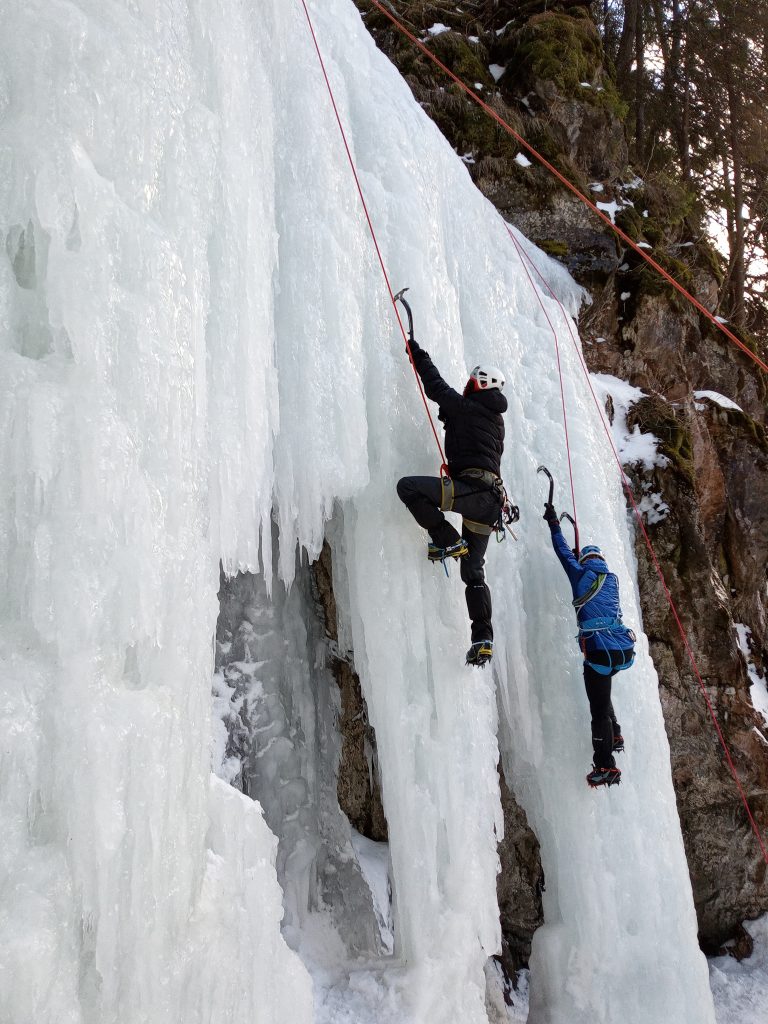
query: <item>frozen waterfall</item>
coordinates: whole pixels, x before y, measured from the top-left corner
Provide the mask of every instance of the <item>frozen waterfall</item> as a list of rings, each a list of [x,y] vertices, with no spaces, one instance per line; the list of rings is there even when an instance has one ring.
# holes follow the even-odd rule
[[[258,805],[211,775],[211,685],[219,564],[293,578],[297,546],[316,558],[332,517],[334,557],[346,580],[337,597],[377,736],[395,903],[395,954],[348,983],[318,999],[327,1020],[362,1021],[370,1003],[383,1023],[486,1024],[484,961],[497,950],[498,757],[542,844],[545,923],[534,939],[530,1024],[711,1024],[713,1013],[676,811],[656,678],[643,636],[636,667],[616,684],[616,704],[628,744],[621,791],[588,792],[589,729],[568,589],[542,522],[541,460],[565,481],[565,453],[552,337],[497,213],[473,186],[464,167],[369,37],[351,0],[313,0],[311,10],[393,282],[410,286],[419,340],[456,384],[481,359],[506,368],[510,403],[504,477],[522,511],[519,540],[489,552],[498,649],[493,676],[462,667],[468,633],[459,574],[448,580],[422,558],[423,537],[395,496],[399,475],[437,471],[437,457],[356,197],[299,0],[0,0],[0,578],[0,817],[0,1021],[16,1024],[308,1024],[313,1020],[311,976],[281,936],[282,898],[274,868],[277,846]],[[599,540],[623,582],[624,618],[640,630],[631,539],[620,489],[573,350],[563,347],[583,540]],[[581,297],[563,270],[530,250],[573,312]],[[281,538],[276,566],[272,559],[272,513]]]

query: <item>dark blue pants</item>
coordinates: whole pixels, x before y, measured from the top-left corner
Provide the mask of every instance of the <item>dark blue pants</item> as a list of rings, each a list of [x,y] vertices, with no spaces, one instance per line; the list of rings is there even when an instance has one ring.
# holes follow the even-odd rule
[[[471,624],[471,641],[493,640],[491,595],[485,580],[484,567],[485,555],[490,536],[476,533],[464,526],[463,535],[470,552],[460,559],[460,574],[465,586],[466,603]],[[428,532],[433,543],[441,547],[448,547],[460,539],[458,532],[446,519],[440,508],[442,493],[440,477],[415,476],[402,478],[397,485],[397,493],[419,525]],[[481,482],[469,479],[455,479],[453,483],[454,493],[452,510],[475,522],[493,525],[498,519],[501,502],[497,492],[484,486]]]
[[[597,768],[616,767],[612,751],[614,736],[621,736],[621,729],[615,715],[611,698],[613,671],[608,675],[600,675],[585,662],[583,667],[585,686],[591,713],[592,742],[594,754],[594,763]],[[589,657],[602,664],[611,665],[610,651],[590,653]]]

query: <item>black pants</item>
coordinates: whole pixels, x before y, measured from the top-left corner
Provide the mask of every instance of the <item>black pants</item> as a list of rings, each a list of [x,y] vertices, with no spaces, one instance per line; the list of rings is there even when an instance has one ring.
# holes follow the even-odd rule
[[[616,767],[612,751],[614,736],[621,736],[621,730],[616,718],[611,699],[612,680],[614,671],[609,675],[601,675],[585,662],[583,667],[585,686],[591,713],[591,723],[594,763],[597,768]],[[600,652],[593,659],[610,665],[602,656],[611,652]]]
[[[471,624],[471,641],[493,640],[491,595],[485,580],[484,567],[485,555],[490,536],[476,533],[465,527],[462,534],[470,552],[460,560],[460,573],[465,586],[466,603]],[[421,527],[427,530],[434,544],[444,548],[460,540],[458,532],[445,518],[440,508],[442,492],[440,478],[423,476],[403,477],[397,484],[398,495]],[[468,479],[454,479],[454,500],[452,510],[473,521],[490,525],[497,521],[501,504],[498,492],[479,481]]]

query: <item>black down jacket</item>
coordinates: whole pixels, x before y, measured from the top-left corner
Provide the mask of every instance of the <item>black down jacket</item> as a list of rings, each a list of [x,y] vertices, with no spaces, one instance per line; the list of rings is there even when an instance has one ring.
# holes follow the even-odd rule
[[[414,365],[422,381],[426,396],[439,405],[439,417],[445,426],[445,453],[451,476],[459,476],[463,470],[471,468],[484,469],[500,476],[500,462],[503,451],[505,431],[502,415],[508,408],[507,398],[497,389],[473,392],[465,398],[445,382],[427,352],[412,341],[411,348]]]

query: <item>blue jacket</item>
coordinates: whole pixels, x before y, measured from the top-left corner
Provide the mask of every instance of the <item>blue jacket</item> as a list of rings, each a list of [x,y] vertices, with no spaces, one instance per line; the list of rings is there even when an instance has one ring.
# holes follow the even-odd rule
[[[635,640],[634,634],[621,621],[622,616],[617,576],[609,572],[607,564],[602,557],[591,557],[581,566],[567,543],[559,525],[551,525],[553,547],[569,579],[575,602],[584,597],[598,582],[600,574],[606,574],[601,587],[594,597],[577,609],[577,619],[579,626],[579,639],[585,654],[600,650],[628,651],[633,647]]]

